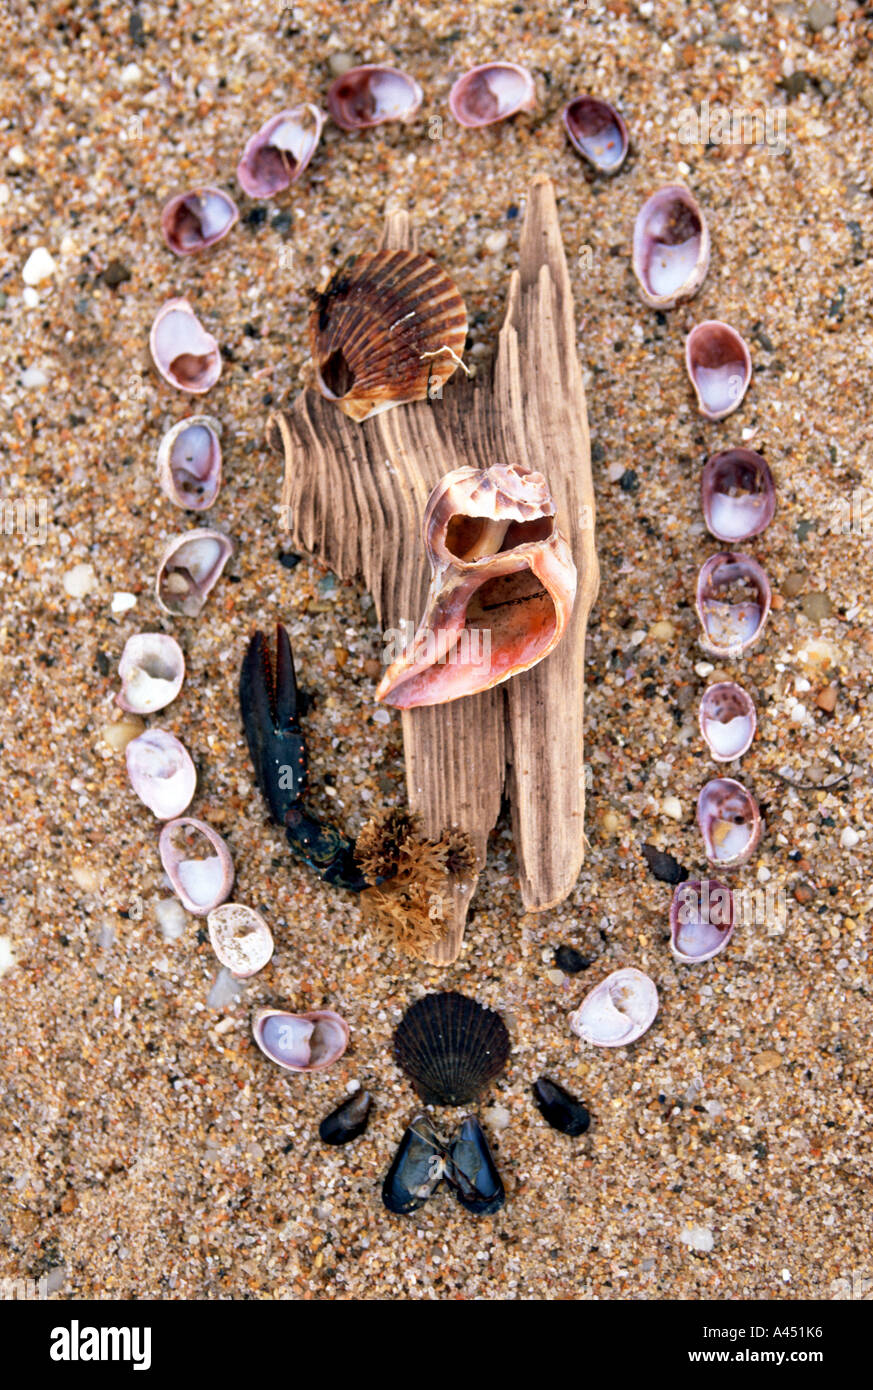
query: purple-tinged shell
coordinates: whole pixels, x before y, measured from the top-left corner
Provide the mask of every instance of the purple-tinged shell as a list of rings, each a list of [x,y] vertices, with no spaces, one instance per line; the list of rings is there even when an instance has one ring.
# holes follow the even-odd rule
[[[697,397],[699,410],[704,417],[714,421],[723,419],[739,407],[751,382],[752,372],[751,356],[744,340],[734,328],[718,320],[705,320],[693,328],[686,338],[685,352],[686,368]]]
[[[160,443],[157,459],[159,484],[174,505],[186,510],[202,511],[212,506],[216,500],[221,486],[222,468],[222,456],[219,438],[221,426],[213,416],[195,415],[181,420],[166,433]]]
[[[520,112],[533,110],[536,103],[535,85],[532,76],[527,69],[511,62],[491,62],[474,67],[459,77],[452,86],[449,98],[451,112],[458,123],[466,127],[482,127],[508,118]]]
[[[761,454],[742,448],[733,448],[712,456],[703,467],[701,482],[701,500],[707,529],[717,538],[730,544],[744,541],[762,532],[772,522],[776,505],[775,485],[768,464]]]
[[[254,1039],[261,1051],[278,1066],[293,1072],[309,1072],[325,1069],[338,1060],[346,1050],[349,1040],[349,1027],[341,1016],[331,1010],[318,1010],[299,1015],[263,1006],[254,1012],[252,1027]]]
[[[675,888],[670,910],[671,950],[676,959],[684,963],[693,964],[710,959],[723,950],[730,940],[734,929],[733,896],[729,887],[713,879],[687,880]]]
[[[750,746],[755,735],[757,720],[755,704],[746,691],[733,681],[725,681],[708,686],[702,697],[699,710],[699,723],[702,736],[713,759],[719,762],[728,762],[743,756]]]
[[[747,862],[759,844],[762,831],[762,821],[756,800],[739,781],[729,778],[716,778],[706,783],[699,795],[697,805],[697,820],[704,842],[706,856],[710,863],[723,869],[735,868]]]
[[[223,838],[206,823],[195,818],[184,817],[171,820],[163,827],[159,839],[159,852],[162,864],[176,894],[188,912],[203,917],[229,897],[234,882],[234,866],[229,850]],[[199,853],[198,841],[206,841],[210,853]]]
[[[764,627],[771,605],[771,588],[765,572],[753,558],[740,552],[722,552],[706,560],[699,573],[696,592],[696,608],[703,630],[701,645],[708,653],[721,657],[737,658],[758,639]]]
[[[225,902],[209,911],[207,921],[210,943],[219,962],[236,977],[242,979],[250,977],[265,967],[273,955],[274,945],[272,934],[263,916],[248,905]]]
[[[613,972],[597,985],[583,1000],[578,1009],[569,1015],[570,1030],[583,1040],[596,1046],[611,1047],[626,1046],[635,1041],[645,1033],[653,1022],[659,1007],[658,993],[653,981],[637,968],[628,967]]]
[[[157,602],[163,611],[174,616],[197,617],[202,609],[208,595],[217,582],[227,561],[233,553],[233,545],[229,538],[221,532],[207,528],[198,528],[176,537],[167,546],[160,561],[156,585]]]
[[[176,195],[164,206],[161,217],[161,229],[168,247],[179,256],[197,253],[224,238],[239,219],[239,211],[233,199],[220,188],[204,186]]]
[[[128,776],[133,790],[159,820],[171,820],[182,815],[192,800],[196,787],[196,771],[187,750],[175,736],[160,728],[150,728],[128,743],[125,752]]]
[[[203,394],[217,382],[221,374],[222,364],[218,343],[201,325],[187,300],[183,298],[174,298],[165,303],[154,320],[150,335],[150,351],[157,370],[165,380],[178,389],[194,394]]]
[[[325,118],[318,108],[310,104],[303,104],[281,111],[269,120],[249,139],[237,168],[237,178],[245,193],[254,198],[268,198],[297,181],[307,167],[319,142]]]
[[[696,294],[705,279],[710,260],[710,236],[703,213],[690,191],[681,185],[668,185],[658,190],[645,202],[636,219],[633,237],[633,269],[645,302],[654,308],[668,309]]]
[[[328,91],[327,102],[330,114],[335,123],[347,131],[370,128],[389,121],[408,121],[421,107],[423,95],[420,85],[406,73],[391,67],[372,64],[351,68],[333,81]]]
[[[122,709],[138,714],[154,713],[170,704],[178,695],[185,677],[185,662],[182,650],[173,637],[159,632],[136,633],[126,641],[119,665],[121,688],[116,700]]]
[[[601,174],[614,174],[620,169],[628,152],[629,142],[627,127],[620,113],[607,101],[588,95],[583,95],[575,98],[564,107],[563,121],[568,138],[575,149]]]

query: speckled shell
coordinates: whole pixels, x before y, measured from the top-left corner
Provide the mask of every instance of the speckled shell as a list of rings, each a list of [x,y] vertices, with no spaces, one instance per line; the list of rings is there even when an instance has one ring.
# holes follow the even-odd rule
[[[196,253],[211,246],[226,236],[238,220],[239,212],[234,200],[220,188],[203,186],[179,194],[169,200],[162,211],[161,220],[162,233],[169,248],[179,256]]]
[[[449,102],[453,117],[462,125],[468,127],[481,127],[506,119],[522,111],[532,111],[537,103],[533,78],[526,68],[512,62],[489,62],[472,68],[460,76],[451,87]]]
[[[168,822],[162,829],[159,840],[159,852],[162,864],[176,894],[188,912],[203,917],[230,895],[234,879],[234,867],[228,847],[222,837],[206,823],[193,817],[181,817]],[[190,842],[182,846],[179,842],[183,835],[189,840],[195,836],[205,841],[211,853],[198,858]]]
[[[713,759],[719,762],[727,762],[742,757],[751,745],[756,730],[757,720],[755,705],[748,693],[738,684],[729,681],[716,683],[708,687],[702,696],[699,711],[699,724],[702,736]]]
[[[325,290],[315,296],[309,322],[311,350],[318,390],[351,418],[359,422],[389,408],[435,395],[456,369],[465,347],[467,328],[466,307],[453,281],[430,257],[407,251],[380,251],[351,258],[333,276]]]
[[[633,237],[633,268],[644,301],[653,308],[668,309],[696,294],[705,279],[710,259],[710,236],[703,213],[690,191],[682,185],[668,185],[656,191],[643,206],[636,219]]]
[[[273,955],[274,943],[268,924],[259,912],[245,904],[224,902],[213,907],[208,913],[207,924],[211,947],[221,964],[239,979],[249,978],[265,967]]]
[[[208,595],[219,579],[225,565],[233,552],[233,545],[229,538],[221,532],[205,528],[197,528],[174,538],[167,546],[160,561],[156,584],[156,598],[162,610],[174,616],[194,617],[200,613]]]
[[[119,665],[119,673],[122,688],[116,700],[123,709],[136,714],[149,714],[164,708],[174,700],[180,691],[185,675],[184,654],[174,638],[163,632],[135,633],[126,642]]]
[[[205,415],[194,415],[181,420],[166,433],[160,443],[157,460],[158,480],[164,492],[174,504],[182,509],[200,511],[209,509],[216,500],[221,486],[222,458],[219,436],[221,428],[220,423],[213,417]]]
[[[707,528],[716,538],[732,544],[744,541],[762,532],[771,522],[775,513],[776,493],[773,478],[767,462],[759,453],[743,448],[733,448],[712,456],[705,464],[701,478],[701,501]]]
[[[762,821],[756,800],[740,782],[730,778],[719,778],[708,781],[700,792],[697,805],[697,822],[703,838],[706,856],[710,863],[722,869],[731,869],[746,863],[759,844],[762,832]]]
[[[150,334],[150,351],[157,370],[163,378],[176,388],[192,394],[203,394],[219,380],[222,366],[218,342],[203,328],[187,300],[175,297],[165,303],[155,318]]]
[[[627,127],[620,113],[609,103],[599,98],[588,95],[582,95],[575,98],[565,106],[562,117],[567,136],[574,148],[594,169],[603,174],[614,174],[621,168],[627,154],[629,143]]]
[[[377,690],[377,699],[403,708],[440,703],[487,689],[542,661],[560,641],[572,611],[578,579],[569,546],[557,528],[554,503],[543,475],[512,465],[494,465],[488,469],[461,468],[447,475],[432,493],[425,510],[423,530],[432,576],[425,614],[411,642],[387,670]]]
[[[459,1106],[472,1101],[505,1067],[510,1051],[509,1034],[499,1014],[460,993],[449,991],[425,995],[410,1006],[394,1033],[394,1054],[397,1064],[412,1081],[418,1094],[428,1105]]]
[[[353,67],[335,79],[328,90],[327,103],[330,114],[335,123],[347,131],[370,128],[388,121],[409,121],[421,107],[423,96],[422,89],[416,81],[403,71],[390,67],[374,64]]]
[[[689,880],[676,886],[670,908],[671,950],[675,958],[683,963],[692,964],[708,960],[722,951],[731,939],[734,928],[733,894],[727,886],[713,879]]]
[[[771,605],[771,588],[765,572],[753,558],[740,552],[723,552],[709,558],[700,569],[696,591],[696,607],[703,631],[700,644],[708,653],[721,657],[738,657],[761,636]],[[731,605],[718,596],[736,583],[743,583],[752,588],[754,596]]]
[[[312,104],[303,104],[281,111],[271,118],[249,139],[237,168],[237,178],[245,193],[254,198],[269,198],[298,180],[308,165],[318,145],[325,118],[322,112]]]
[[[751,358],[748,347],[738,332],[729,325],[717,320],[705,320],[693,328],[686,338],[685,353],[686,368],[696,394],[700,413],[707,419],[714,421],[723,419],[739,407],[751,382],[752,374]]]
[[[312,1072],[326,1069],[343,1055],[349,1043],[349,1027],[341,1016],[330,1010],[317,1010],[302,1014],[295,1014],[269,1007],[256,1009],[252,1023],[253,1037],[261,1051],[278,1066],[293,1072]]]

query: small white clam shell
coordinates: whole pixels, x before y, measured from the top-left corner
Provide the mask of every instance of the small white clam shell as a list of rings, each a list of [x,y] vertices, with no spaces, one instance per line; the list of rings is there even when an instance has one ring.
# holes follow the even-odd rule
[[[217,582],[227,561],[233,553],[233,543],[221,532],[207,528],[198,528],[176,537],[167,546],[160,561],[156,584],[156,599],[163,611],[174,616],[196,617],[202,609],[208,595]]]
[[[127,744],[125,752],[128,775],[133,790],[159,820],[170,820],[182,815],[192,799],[196,788],[196,773],[193,762],[181,742],[167,731],[159,728],[150,728]]]
[[[207,415],[194,415],[181,420],[166,433],[160,443],[157,459],[159,484],[175,506],[188,510],[200,511],[208,509],[216,500],[220,489],[222,472],[222,458],[219,437],[221,426],[215,418]]]
[[[719,682],[708,687],[702,696],[699,712],[699,724],[702,736],[713,759],[719,762],[728,762],[740,757],[747,751],[755,735],[757,720],[755,705],[748,693],[735,682]]]
[[[253,1036],[258,1046],[270,1060],[287,1070],[304,1072],[321,1070],[329,1066],[343,1055],[349,1042],[349,1027],[341,1016],[330,1010],[318,1010],[299,1015],[271,1008],[259,1008],[254,1015],[252,1025]]]
[[[183,298],[174,298],[163,305],[155,319],[150,334],[150,349],[155,366],[163,378],[175,387],[193,394],[201,394],[209,390],[219,379],[222,365],[218,342],[203,328],[187,300]]]
[[[254,909],[244,904],[226,902],[208,911],[207,924],[211,945],[219,961],[237,978],[248,978],[264,968],[271,958],[274,950],[274,943],[271,931],[263,916]]]
[[[119,673],[122,685],[117,701],[124,710],[138,714],[153,713],[165,707],[175,699],[181,688],[185,675],[185,663],[182,651],[175,639],[167,634],[152,632],[134,634],[126,642],[119,665]]]
[[[596,1046],[609,1047],[625,1046],[635,1041],[645,1033],[653,1022],[659,1007],[658,993],[653,981],[641,971],[632,966],[613,972],[596,986],[569,1017],[571,1030],[580,1038]]]
[[[225,901],[233,887],[234,871],[231,855],[223,838],[206,823],[191,817],[173,819],[163,827],[159,840],[159,852],[163,866],[176,893],[186,910],[202,917]],[[198,854],[197,840],[206,841],[207,852]]]

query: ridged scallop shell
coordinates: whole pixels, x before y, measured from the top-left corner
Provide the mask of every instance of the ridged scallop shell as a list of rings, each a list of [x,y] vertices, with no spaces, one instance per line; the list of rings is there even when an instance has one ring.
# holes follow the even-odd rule
[[[224,902],[208,911],[207,925],[211,946],[218,960],[237,978],[248,978],[264,968],[272,957],[274,946],[272,934],[266,921],[258,911],[244,904]]]
[[[676,886],[670,908],[671,950],[676,959],[684,963],[697,963],[710,959],[723,950],[731,938],[734,928],[733,894],[727,886],[712,878],[700,881],[690,880]]]
[[[721,657],[738,657],[761,636],[771,605],[771,588],[765,572],[753,558],[740,552],[723,552],[708,558],[699,572],[696,593],[696,607],[703,631],[700,644],[708,653]],[[737,591],[742,588],[742,597]]]
[[[157,370],[165,380],[178,389],[194,394],[203,394],[219,380],[222,365],[218,342],[202,326],[187,300],[183,298],[174,298],[165,303],[155,318],[150,334],[150,351]]]
[[[702,736],[713,759],[720,762],[727,762],[742,757],[750,746],[755,734],[757,721],[755,705],[748,693],[735,682],[718,682],[708,687],[702,697],[699,710],[699,724]]]
[[[302,1014],[295,1014],[263,1006],[255,1011],[252,1025],[253,1037],[261,1051],[278,1066],[293,1072],[311,1072],[325,1069],[338,1060],[346,1050],[349,1040],[349,1027],[341,1016],[330,1010],[317,1010]]]
[[[504,1068],[510,1052],[509,1034],[499,1014],[455,991],[425,995],[409,1008],[394,1033],[394,1056],[398,1065],[411,1080],[418,1094],[426,1104],[460,1106],[473,1100]]]
[[[309,322],[311,348],[318,390],[358,423],[393,406],[432,397],[455,372],[466,343],[467,319],[464,302],[453,281],[429,256],[407,251],[380,251],[351,258],[334,274],[324,291],[315,296]]]
[[[714,455],[704,465],[701,480],[701,500],[707,529],[717,538],[728,543],[742,542],[762,532],[771,522],[775,513],[776,497],[774,481],[766,460],[759,453],[743,448],[733,448]]]
[[[213,417],[205,415],[193,415],[179,421],[162,437],[157,456],[158,479],[163,491],[176,506],[188,510],[200,511],[209,509],[216,500],[221,486],[222,468],[222,457],[219,439],[221,424]]]
[[[219,579],[225,565],[233,552],[233,544],[224,533],[206,528],[198,528],[176,537],[167,546],[160,561],[156,583],[156,595],[159,606],[167,613],[176,616],[194,617],[200,613],[208,595]]]
[[[545,659],[561,639],[572,611],[576,588],[576,571],[569,546],[557,528],[554,503],[543,475],[514,466],[494,465],[490,469],[461,468],[447,475],[432,493],[425,510],[423,529],[432,575],[425,614],[411,641],[387,670],[377,690],[377,698],[401,708],[436,704],[488,689]]]
[[[633,268],[644,301],[654,308],[668,309],[696,294],[705,279],[710,260],[710,236],[703,213],[690,191],[681,185],[668,185],[656,191],[644,204],[636,219],[633,237]]]
[[[209,186],[203,186],[184,192],[170,199],[163,209],[161,217],[161,229],[168,247],[179,256],[196,253],[214,244],[225,237],[239,219],[239,211],[233,199],[221,189]]]
[[[126,745],[125,753],[128,776],[133,790],[158,819],[170,820],[182,815],[192,800],[196,787],[196,770],[188,752],[175,736],[160,728],[149,728]]]
[[[420,108],[423,98],[422,89],[416,81],[403,71],[383,65],[369,64],[352,68],[334,79],[328,91],[327,102],[331,117],[340,127],[348,131],[370,128],[389,121],[408,121]]]
[[[751,381],[752,373],[751,357],[747,345],[739,333],[729,325],[717,320],[705,320],[693,328],[686,338],[685,353],[686,368],[696,394],[700,413],[707,419],[715,421],[725,418],[740,406]]]
[[[159,852],[162,864],[176,894],[188,912],[203,917],[228,898],[232,889],[234,878],[234,867],[228,847],[222,837],[206,823],[193,817],[181,817],[168,822],[162,829],[159,839]],[[211,852],[198,857],[196,850],[197,839],[205,842]]]
[[[119,665],[119,673],[122,688],[117,698],[118,704],[127,711],[138,714],[154,713],[170,704],[179,693],[185,677],[185,661],[181,648],[174,638],[165,633],[136,633],[126,641]]]
[[[254,198],[269,198],[298,180],[308,165],[319,142],[324,122],[324,114],[312,104],[303,104],[281,111],[271,118],[249,139],[237,168],[237,178],[245,193]]]
[[[569,1015],[570,1028],[577,1036],[595,1046],[610,1047],[626,1046],[635,1041],[646,1032],[653,1022],[659,1007],[658,993],[653,981],[641,971],[632,966],[612,972],[586,996],[577,1010]]]
[[[736,868],[747,862],[759,844],[762,832],[762,821],[756,800],[740,782],[730,778],[719,778],[708,781],[699,793],[696,817],[703,839],[706,856],[710,863],[722,869]]]
[[[562,118],[568,138],[577,152],[599,172],[605,174],[614,174],[621,168],[627,154],[629,143],[627,127],[620,113],[607,101],[588,95],[583,95],[575,98],[565,106]]]
[[[536,103],[535,85],[532,76],[526,68],[512,62],[489,62],[475,67],[462,74],[452,86],[449,97],[450,108],[455,119],[464,127],[481,127],[506,119],[522,111],[532,111]]]

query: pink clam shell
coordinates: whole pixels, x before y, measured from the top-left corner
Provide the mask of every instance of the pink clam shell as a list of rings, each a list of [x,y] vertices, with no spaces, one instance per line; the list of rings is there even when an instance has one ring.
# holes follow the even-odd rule
[[[674,957],[684,963],[697,963],[710,959],[723,950],[732,937],[735,923],[732,892],[727,886],[715,880],[706,879],[701,881],[689,880],[676,886],[670,908],[671,947]]]
[[[318,145],[325,117],[315,105],[305,103],[281,111],[267,121],[247,142],[236,171],[238,180],[245,193],[254,198],[269,198],[298,180],[308,165]]]
[[[163,491],[176,506],[186,510],[202,511],[211,507],[216,500],[221,486],[222,470],[222,457],[219,436],[221,426],[215,418],[207,415],[194,415],[181,420],[166,433],[160,443],[157,460],[158,478]]]
[[[706,560],[699,573],[696,590],[696,608],[703,632],[700,642],[705,651],[716,656],[736,658],[757,641],[763,631],[771,606],[771,588],[765,572],[752,557],[740,552],[722,552]],[[736,588],[743,585],[743,598],[736,597]],[[729,596],[732,589],[736,600],[731,602]]]
[[[164,708],[174,700],[180,691],[185,675],[185,662],[183,652],[174,638],[163,632],[136,633],[126,641],[119,665],[119,673],[122,685],[117,701],[121,708],[137,714],[149,714]]]
[[[204,330],[187,300],[183,298],[174,298],[165,303],[154,320],[150,335],[150,351],[157,370],[164,379],[178,389],[194,394],[204,394],[219,380],[222,366],[218,342]]]
[[[702,210],[689,190],[681,185],[667,185],[657,190],[641,208],[634,225],[632,263],[643,299],[653,308],[668,309],[696,294],[705,279],[710,259],[710,236]]]
[[[421,107],[423,96],[422,89],[416,81],[403,71],[390,67],[372,64],[352,68],[335,79],[330,86],[327,97],[328,108],[333,121],[347,131],[369,128],[385,122],[409,120]]]
[[[225,237],[238,220],[239,211],[233,199],[220,188],[203,186],[179,194],[170,199],[162,210],[161,221],[162,234],[169,248],[178,256],[194,254],[214,244]]]
[[[181,815],[190,803],[196,789],[196,772],[189,754],[180,741],[167,731],[159,728],[149,728],[127,744],[125,751],[128,776],[133,790],[159,820],[171,820]]]
[[[699,724],[702,736],[713,759],[719,762],[728,762],[741,757],[750,747],[756,732],[757,718],[754,702],[745,690],[733,681],[711,684],[703,694],[699,709]]]
[[[254,1014],[252,1026],[254,1040],[267,1057],[279,1066],[289,1071],[304,1072],[323,1070],[338,1060],[346,1050],[349,1040],[349,1026],[340,1015],[330,1010],[318,1010],[302,1014],[295,1014],[271,1008],[259,1008]]]
[[[575,98],[565,106],[562,117],[567,136],[576,151],[600,173],[613,174],[621,168],[627,154],[629,143],[627,127],[620,113],[607,101],[588,95],[582,95]]]
[[[722,869],[731,869],[746,863],[759,844],[762,832],[762,821],[756,800],[740,782],[730,778],[716,778],[706,783],[699,794],[697,806],[697,822],[703,838],[706,856],[710,863]]]
[[[533,110],[536,103],[535,85],[530,72],[525,68],[511,62],[491,62],[476,66],[460,76],[451,88],[449,103],[454,118],[464,127],[481,127],[506,119],[519,112]]]
[[[718,320],[705,320],[694,327],[686,338],[685,353],[686,368],[696,394],[700,412],[706,418],[713,421],[721,420],[738,408],[742,402],[752,378],[752,364],[748,347],[738,332],[729,325]]]
[[[712,535],[728,543],[742,542],[762,532],[771,522],[775,513],[776,501],[775,485],[768,464],[762,455],[744,448],[733,448],[714,455],[705,463],[701,478],[701,499],[706,525]]]
[[[590,991],[577,1010],[569,1015],[570,1030],[583,1040],[596,1046],[611,1047],[625,1046],[635,1041],[647,1031],[657,1014],[659,1005],[658,993],[653,981],[643,972],[633,967],[628,967],[613,972]]]
[[[188,912],[203,917],[228,897],[232,889],[234,878],[234,869],[230,852],[223,838],[205,822],[192,817],[181,817],[164,824],[159,839],[159,852],[162,864],[175,892]],[[206,857],[197,858],[190,844],[180,845],[179,840],[183,833],[190,839],[189,831],[206,841],[212,853]]]

